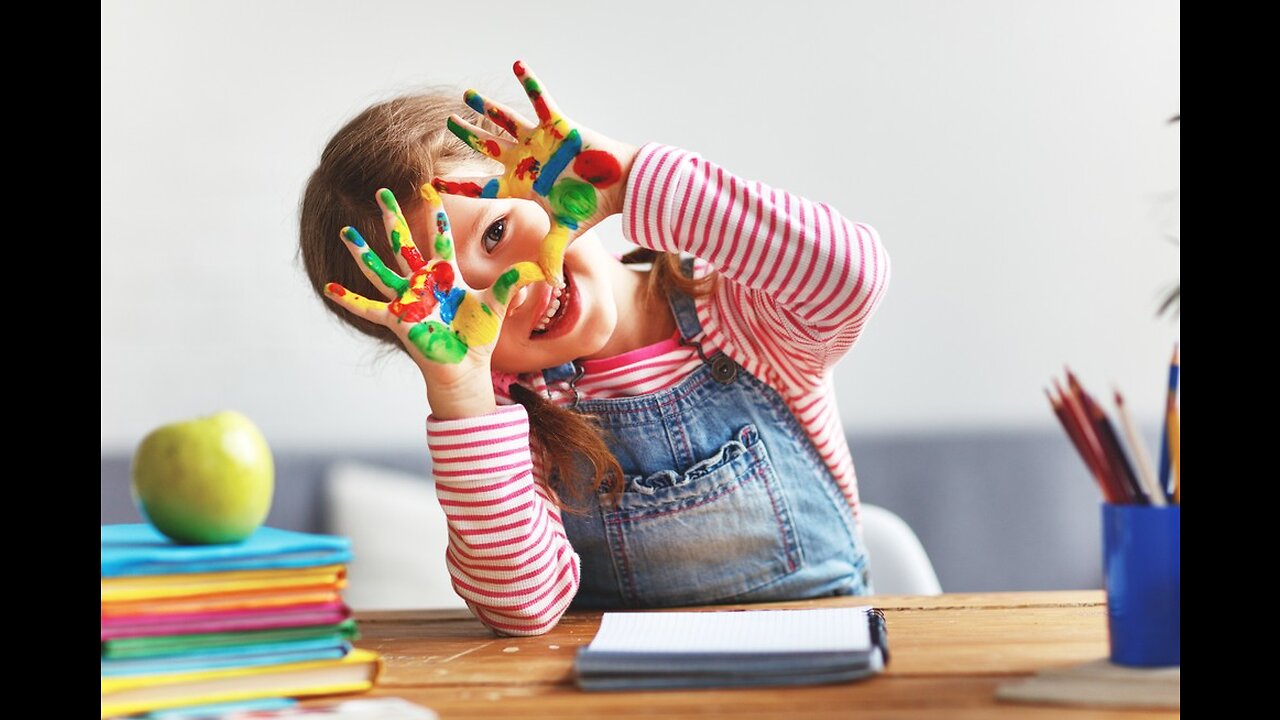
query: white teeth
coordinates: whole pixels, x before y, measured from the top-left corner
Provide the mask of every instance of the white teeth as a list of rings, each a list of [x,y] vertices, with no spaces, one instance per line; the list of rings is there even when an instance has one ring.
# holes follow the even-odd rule
[[[553,295],[548,304],[543,316],[534,329],[535,333],[545,330],[551,320],[559,310],[562,304],[567,302],[567,295],[564,295],[561,289],[558,288],[553,291]]]

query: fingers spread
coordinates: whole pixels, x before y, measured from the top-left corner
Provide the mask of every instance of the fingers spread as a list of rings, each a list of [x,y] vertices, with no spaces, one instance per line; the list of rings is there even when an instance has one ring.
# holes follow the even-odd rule
[[[353,227],[342,228],[341,235],[348,249],[360,265],[363,273],[387,298],[397,298],[408,289],[409,284],[406,280],[387,268],[377,254],[373,252],[359,232]]]
[[[534,127],[518,113],[502,104],[488,99],[473,89],[468,89],[464,94],[464,100],[467,105],[477,112],[489,118],[501,127],[516,140],[520,139],[522,129],[526,134]]]
[[[422,267],[425,263],[412,238],[411,232],[393,192],[383,187],[376,193],[377,201],[382,210],[384,225],[393,251],[396,255],[402,272],[408,275]]]

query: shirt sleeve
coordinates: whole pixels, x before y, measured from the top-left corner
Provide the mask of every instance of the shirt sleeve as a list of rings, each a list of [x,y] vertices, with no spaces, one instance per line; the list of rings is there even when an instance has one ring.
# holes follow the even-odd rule
[[[512,405],[480,417],[451,420],[427,419],[427,435],[437,496],[447,520],[449,534],[446,561],[454,589],[480,621],[501,635],[539,635],[554,627],[578,591],[581,565],[564,532],[560,511],[536,480],[530,451],[528,415],[522,405]]]
[[[758,375],[765,369],[780,375],[786,386],[805,392],[822,381],[826,371],[850,349],[883,296],[889,277],[889,260],[876,231],[867,224],[851,221],[829,206],[734,175],[694,153],[652,142],[640,149],[629,177],[623,210],[623,234],[634,243],[661,252],[689,252],[720,273],[723,279],[714,295],[698,305],[707,335],[735,348],[746,369]]]

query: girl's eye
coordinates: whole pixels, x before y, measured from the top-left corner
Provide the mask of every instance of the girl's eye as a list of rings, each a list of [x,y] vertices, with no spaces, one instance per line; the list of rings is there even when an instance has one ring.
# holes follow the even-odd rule
[[[482,238],[482,242],[487,253],[492,253],[499,242],[502,240],[505,233],[505,218],[499,218],[490,225],[486,230]]]

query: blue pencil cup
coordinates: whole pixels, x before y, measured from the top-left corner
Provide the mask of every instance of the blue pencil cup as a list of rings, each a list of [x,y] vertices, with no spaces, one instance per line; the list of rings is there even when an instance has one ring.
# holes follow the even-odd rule
[[[1143,667],[1180,666],[1180,506],[1158,507],[1131,505],[1103,504],[1103,545],[1111,662],[1121,665]]]

